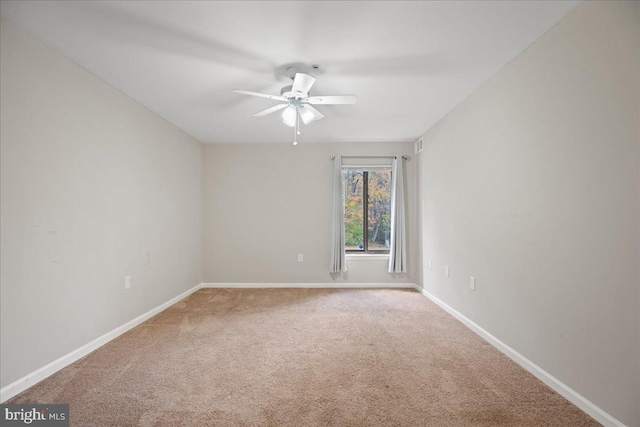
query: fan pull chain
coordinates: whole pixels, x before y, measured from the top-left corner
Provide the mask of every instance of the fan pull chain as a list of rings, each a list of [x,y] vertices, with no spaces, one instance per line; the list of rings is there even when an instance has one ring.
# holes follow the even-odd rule
[[[296,119],[296,126],[294,128],[294,140],[293,144],[294,146],[297,145],[297,141],[298,129],[297,131],[298,124]]]
[[[294,146],[297,145],[297,135],[301,134],[300,133],[299,128],[299,115],[297,109],[296,112],[296,120],[294,130],[294,140],[293,144]]]

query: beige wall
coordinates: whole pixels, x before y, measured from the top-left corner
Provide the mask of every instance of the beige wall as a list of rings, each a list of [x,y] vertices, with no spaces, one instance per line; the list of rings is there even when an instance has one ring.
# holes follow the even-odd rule
[[[392,275],[387,272],[388,261],[348,261],[348,271],[344,277],[332,278],[329,274],[330,241],[332,194],[332,162],[329,155],[378,155],[411,154],[413,145],[409,143],[376,143],[308,144],[301,141],[296,147],[291,144],[214,144],[205,146],[204,165],[204,282],[240,283],[268,282],[277,283],[318,283],[341,282],[364,283],[411,282],[411,275]],[[409,246],[413,250],[414,190],[413,160],[407,161],[408,196]],[[297,263],[298,253],[304,254],[304,263]],[[410,268],[414,268],[416,263],[410,262]]]
[[[640,109],[639,2],[584,2],[424,135],[425,150],[418,155],[418,201],[421,213],[421,282],[424,288],[475,322],[613,416],[630,426],[639,426],[640,379],[639,174]],[[476,292],[469,290],[469,276],[476,276]],[[444,278],[444,264],[450,264],[451,278]],[[433,271],[428,268],[429,258],[433,260]]]
[[[202,144],[190,137],[5,20],[1,20],[0,52],[1,130],[1,217],[0,356],[1,386],[6,385],[189,289],[201,282],[202,200]],[[124,291],[125,275],[132,275],[132,288]]]

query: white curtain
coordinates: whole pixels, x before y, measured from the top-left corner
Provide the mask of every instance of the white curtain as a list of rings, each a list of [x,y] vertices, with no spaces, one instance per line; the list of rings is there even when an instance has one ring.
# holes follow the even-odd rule
[[[331,256],[330,273],[337,273],[346,271],[345,242],[344,213],[345,208],[344,203],[344,192],[342,176],[342,157],[338,156],[334,159],[333,170],[333,199],[332,222],[332,233]]]
[[[405,201],[404,192],[404,161],[402,156],[397,155],[392,164],[391,213],[391,229],[389,267],[388,269],[389,273],[404,273],[407,271],[406,228]]]

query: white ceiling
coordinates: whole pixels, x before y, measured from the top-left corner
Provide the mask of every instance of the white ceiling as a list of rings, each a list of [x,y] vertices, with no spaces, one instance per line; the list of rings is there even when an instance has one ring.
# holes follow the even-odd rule
[[[320,65],[312,95],[356,94],[360,99],[357,105],[317,106],[326,118],[303,127],[300,142],[381,141],[409,141],[417,138],[576,6],[580,2],[568,1],[332,2],[195,2],[161,1],[119,2],[1,1],[0,13],[94,74],[201,141],[209,143],[230,142],[291,142],[294,130],[283,125],[279,114],[254,119],[253,114],[277,103],[270,100],[231,93],[234,88],[277,94],[290,81],[284,71],[289,64]]]

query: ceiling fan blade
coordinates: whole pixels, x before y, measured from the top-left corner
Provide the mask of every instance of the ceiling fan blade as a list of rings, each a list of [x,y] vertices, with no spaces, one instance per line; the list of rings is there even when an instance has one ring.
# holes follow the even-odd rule
[[[353,104],[357,103],[358,99],[356,95],[336,95],[334,96],[317,96],[309,97],[305,102],[312,104],[332,105],[333,104]]]
[[[237,89],[233,89],[233,92],[237,93],[242,94],[259,97],[282,101],[288,101],[286,97],[280,96],[272,95],[249,91],[241,90]]]
[[[280,110],[285,108],[290,104],[286,103],[288,104],[279,104],[275,106],[254,114],[255,117],[262,117]]]
[[[314,83],[316,79],[312,76],[308,74],[302,73],[296,73],[294,79],[292,88],[292,92],[297,96],[306,96]]]
[[[324,115],[310,105],[302,105],[300,108],[300,117],[305,125],[313,121],[323,119]]]

